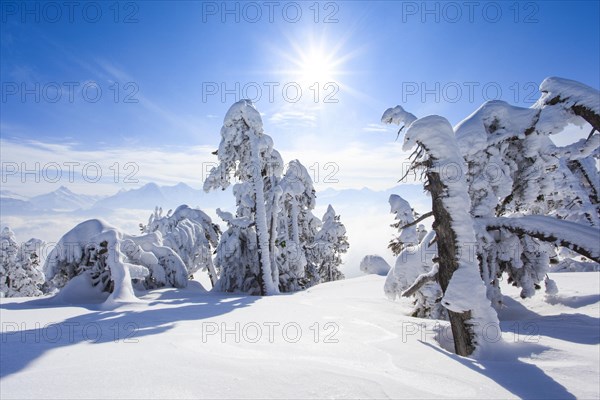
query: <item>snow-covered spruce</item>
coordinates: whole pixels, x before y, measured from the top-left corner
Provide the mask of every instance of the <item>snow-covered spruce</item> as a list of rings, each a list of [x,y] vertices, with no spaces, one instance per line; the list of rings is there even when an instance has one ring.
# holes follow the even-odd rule
[[[92,286],[99,287],[102,291],[110,293],[107,302],[127,302],[135,299],[133,284],[137,284],[143,289],[167,286],[183,288],[187,286],[188,272],[185,264],[176,252],[164,245],[161,233],[157,231],[140,236],[127,235],[103,221],[92,219],[79,224],[61,238],[45,261],[44,272],[52,287],[60,289],[71,279],[82,274],[88,274]]]
[[[393,194],[389,197],[389,202],[391,209],[391,213],[395,214],[395,223],[390,226],[399,230],[399,235],[390,241],[388,246],[394,255],[399,255],[406,246],[417,245],[427,233],[424,226],[420,222],[430,216],[430,213],[422,216],[415,212],[408,202],[399,195]]]
[[[166,216],[162,216],[162,209],[157,207],[154,212],[149,218],[147,225],[140,224],[142,233],[161,232],[163,244],[176,252],[185,264],[189,276],[200,270],[206,271],[210,278],[212,285],[216,283],[218,276],[213,264],[212,255],[219,241],[220,229],[218,225],[214,224],[208,215],[199,209],[193,209],[186,205],[180,205],[172,214],[170,209]]]
[[[221,141],[217,153],[219,165],[212,169],[204,184],[204,190],[208,192],[212,189],[225,189],[230,185],[232,177],[236,178],[242,183],[237,187],[238,217],[247,217],[251,219],[256,233],[256,249],[258,253],[258,274],[254,277],[258,282],[260,294],[272,295],[279,292],[277,270],[272,263],[270,229],[274,223],[273,218],[276,213],[271,207],[277,206],[273,202],[277,177],[282,175],[283,162],[278,152],[273,149],[273,140],[263,132],[263,123],[260,115],[250,100],[241,100],[230,107],[225,117],[221,131]],[[229,275],[238,274],[240,278],[247,275],[247,271],[240,269],[248,265],[250,260],[239,260],[233,265],[221,265],[223,274]],[[241,239],[243,235],[237,235],[232,232],[225,232],[226,240],[230,242],[235,239]],[[227,287],[220,283],[219,288],[228,291],[238,291],[243,289],[236,287]],[[241,279],[226,279],[227,282],[239,282]],[[218,250],[225,250],[221,245]],[[236,270],[224,271],[229,268]],[[240,243],[237,247],[245,246]],[[249,237],[247,232],[244,237]],[[271,208],[267,205],[267,199]]]
[[[322,282],[327,282],[342,279],[344,279],[344,275],[338,268],[342,263],[341,254],[347,252],[349,245],[347,240],[345,227],[340,221],[340,216],[336,215],[335,211],[330,204],[322,219],[322,227],[316,234],[314,243],[311,247],[313,253],[318,261],[318,271]]]
[[[315,190],[309,173],[299,160],[293,160],[288,164],[286,172],[280,182],[282,191],[277,238],[277,265],[279,270],[280,284],[280,290],[286,292],[296,291],[313,285],[319,282],[316,260],[308,254],[316,236],[316,228],[321,225],[321,221],[312,214],[316,201]]]
[[[42,295],[42,286],[45,280],[40,265],[40,253],[44,246],[44,242],[38,239],[33,238],[19,245],[17,241],[14,233],[9,227],[5,227],[0,234],[0,297],[30,297]]]
[[[234,104],[227,113],[221,131],[221,141],[217,154],[220,164],[212,170],[204,184],[204,191],[220,188],[224,189],[230,185],[232,177],[240,181],[233,186],[233,193],[236,199],[236,215],[219,211],[220,216],[228,225],[217,248],[215,263],[221,274],[216,286],[217,290],[263,295],[295,291],[317,284],[323,279],[318,269],[332,265],[330,274],[335,280],[342,277],[337,268],[340,262],[339,255],[347,244],[344,234],[335,238],[325,231],[317,238],[321,221],[311,213],[315,206],[315,192],[310,175],[298,159],[291,161],[283,175],[283,162],[279,153],[273,149],[273,140],[264,133],[260,115],[249,100],[243,100]],[[327,227],[335,225],[332,221]]]

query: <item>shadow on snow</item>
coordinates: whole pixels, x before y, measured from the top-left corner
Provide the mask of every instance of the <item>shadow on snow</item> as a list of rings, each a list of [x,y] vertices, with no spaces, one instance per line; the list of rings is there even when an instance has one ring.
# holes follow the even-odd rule
[[[535,344],[519,344],[515,346],[509,345],[510,349],[494,360],[478,360],[461,357],[429,343],[420,341],[425,345],[441,353],[476,372],[489,378],[519,398],[559,399],[573,399],[577,398],[563,386],[547,375],[536,365],[521,361],[518,357],[528,357],[534,354],[540,354],[550,348]]]
[[[154,298],[143,300],[139,303],[131,303],[108,310],[102,310],[102,304],[73,305],[69,304],[57,304],[53,298],[38,299],[19,303],[0,304],[0,309],[23,310],[69,307],[86,308],[90,313],[73,317],[60,322],[45,324],[38,323],[31,327],[20,321],[10,321],[2,318],[3,329],[0,333],[0,379],[25,369],[29,364],[53,349],[84,343],[134,342],[143,337],[160,334],[173,329],[178,322],[204,320],[231,312],[235,309],[247,307],[261,297],[255,296],[229,294],[190,290],[167,289]],[[150,292],[146,297],[151,297],[158,293]],[[164,305],[164,308],[147,307]],[[125,306],[127,310],[119,310]]]

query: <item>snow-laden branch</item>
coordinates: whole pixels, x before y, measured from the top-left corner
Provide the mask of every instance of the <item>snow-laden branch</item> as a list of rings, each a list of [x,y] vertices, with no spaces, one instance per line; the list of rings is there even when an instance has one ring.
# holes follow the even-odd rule
[[[437,281],[438,270],[439,264],[435,263],[430,271],[426,273],[419,275],[412,285],[401,293],[401,297],[409,297],[413,295],[424,285],[429,282]]]
[[[433,216],[433,212],[431,211],[428,212],[422,215],[415,220],[405,225],[400,226],[399,229],[405,229],[405,228],[417,225],[424,220],[428,218]]]
[[[600,262],[600,230],[597,228],[541,215],[530,215],[528,216],[507,218],[505,217],[486,219],[482,220],[489,230],[504,229],[513,232],[519,235],[527,235],[543,241],[566,247],[596,262]]]
[[[594,153],[600,146],[600,134],[596,134],[586,139],[582,139],[572,144],[562,147],[557,147],[557,153],[566,158],[570,160],[577,160],[588,157]]]
[[[549,77],[544,80],[540,86],[541,97],[533,108],[542,108],[559,105],[567,111],[582,118],[590,124],[595,130],[600,131],[600,92],[595,89],[581,83],[563,78],[553,77]]]

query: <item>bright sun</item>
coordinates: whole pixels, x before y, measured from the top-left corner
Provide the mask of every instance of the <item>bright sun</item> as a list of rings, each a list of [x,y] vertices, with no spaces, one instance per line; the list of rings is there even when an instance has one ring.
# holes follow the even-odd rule
[[[298,63],[299,71],[298,71],[300,80],[308,85],[318,83],[323,84],[335,81],[336,69],[336,63],[332,56],[322,49],[316,48],[311,48],[306,53],[302,52]]]

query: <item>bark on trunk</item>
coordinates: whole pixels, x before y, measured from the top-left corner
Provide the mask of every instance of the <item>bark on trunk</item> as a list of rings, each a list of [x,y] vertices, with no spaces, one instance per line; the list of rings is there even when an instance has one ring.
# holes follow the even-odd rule
[[[432,199],[432,209],[434,221],[432,226],[436,233],[438,252],[437,262],[439,266],[438,277],[438,281],[444,293],[445,293],[454,272],[458,269],[459,265],[457,261],[458,257],[458,253],[456,237],[451,225],[452,217],[445,208],[443,202],[443,198],[447,196],[447,189],[443,183],[438,173],[432,171],[432,168],[428,168],[427,176],[428,180],[427,190],[431,193]],[[471,318],[471,311],[459,313],[448,310],[454,342],[456,355],[467,356],[471,354],[475,349],[473,342],[473,332],[468,323]],[[431,167],[432,161],[431,159],[428,167]]]

